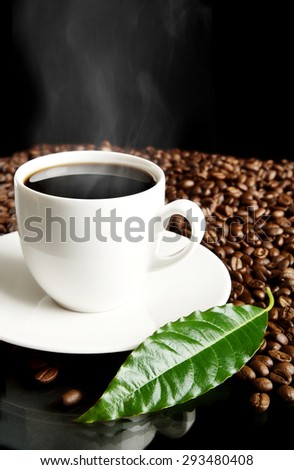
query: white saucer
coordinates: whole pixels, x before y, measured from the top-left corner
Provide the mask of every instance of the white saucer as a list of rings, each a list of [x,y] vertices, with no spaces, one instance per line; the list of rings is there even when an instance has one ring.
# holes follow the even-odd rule
[[[140,289],[129,304],[109,312],[91,313],[79,313],[66,310],[60,307],[44,293],[34,280],[25,265],[22,255],[17,232],[0,236],[0,339],[13,344],[46,351],[68,353],[102,353],[132,350],[159,327],[182,316],[186,316],[196,309],[204,310],[214,306],[226,303],[230,294],[231,284],[229,273],[221,260],[202,245],[196,245],[191,255],[175,264],[148,275]],[[161,247],[162,254],[166,255],[170,250],[175,251],[175,243],[164,242]],[[187,238],[181,237],[179,245],[187,243]]]

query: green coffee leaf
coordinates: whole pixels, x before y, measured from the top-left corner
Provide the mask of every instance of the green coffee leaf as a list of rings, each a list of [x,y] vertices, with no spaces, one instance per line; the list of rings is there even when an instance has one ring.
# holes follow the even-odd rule
[[[179,404],[184,403],[201,395],[220,384],[240,369],[254,354],[262,342],[267,324],[267,311],[273,307],[273,298],[269,290],[270,304],[267,310],[252,306],[236,306],[229,304],[204,311],[196,311],[185,317],[170,323],[159,329],[130,354],[99,400],[92,407],[75,421],[81,423],[92,423],[98,421],[112,420],[161,410]]]

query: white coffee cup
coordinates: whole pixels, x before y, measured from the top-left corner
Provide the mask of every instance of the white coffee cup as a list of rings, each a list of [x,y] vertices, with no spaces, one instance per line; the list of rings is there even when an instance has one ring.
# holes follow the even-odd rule
[[[98,312],[112,309],[131,299],[133,294],[138,290],[148,272],[160,269],[177,262],[190,253],[196,243],[200,243],[205,229],[204,214],[196,204],[187,200],[177,200],[165,205],[165,176],[160,167],[144,158],[115,152],[95,151],[69,151],[39,157],[29,161],[19,167],[15,175],[15,195],[18,230],[25,261],[34,278],[47,294],[60,305],[70,310],[85,312]],[[152,176],[155,184],[147,190],[126,196],[97,199],[83,199],[47,194],[28,187],[26,183],[31,176],[38,172],[65,165],[73,165],[76,169],[78,164],[93,164],[120,165],[135,168]],[[164,237],[166,224],[172,214],[180,214],[189,220],[192,230],[191,240],[181,251],[174,242],[175,253],[167,257],[160,257],[158,247]],[[168,239],[170,243],[176,239],[176,235]]]

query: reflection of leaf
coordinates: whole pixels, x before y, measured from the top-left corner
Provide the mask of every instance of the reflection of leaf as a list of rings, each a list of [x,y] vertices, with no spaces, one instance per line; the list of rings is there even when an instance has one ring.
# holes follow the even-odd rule
[[[131,353],[119,370],[105,392],[95,405],[77,419],[77,422],[92,423],[96,421],[111,420],[164,409],[185,402],[203,394],[223,382],[241,368],[253,355],[261,344],[267,324],[267,312],[272,306],[272,295],[271,304],[266,310],[251,306],[241,306],[237,307],[230,304],[220,307],[212,308],[204,312],[197,311],[174,322],[168,324],[158,330]]]

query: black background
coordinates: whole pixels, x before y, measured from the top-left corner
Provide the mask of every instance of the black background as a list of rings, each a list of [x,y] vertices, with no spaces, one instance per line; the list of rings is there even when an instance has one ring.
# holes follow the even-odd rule
[[[13,0],[13,67],[4,67],[7,86],[3,87],[2,109],[5,120],[0,141],[0,155],[8,155],[36,143],[98,143],[107,138],[115,145],[143,147],[151,144],[161,148],[176,147],[262,158],[292,158],[293,96],[292,48],[293,38],[290,3],[281,1],[277,3],[246,1],[171,0],[64,0],[22,1]]]

